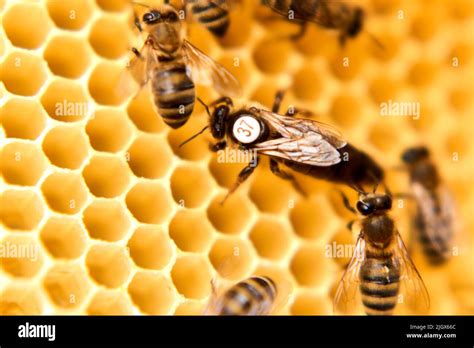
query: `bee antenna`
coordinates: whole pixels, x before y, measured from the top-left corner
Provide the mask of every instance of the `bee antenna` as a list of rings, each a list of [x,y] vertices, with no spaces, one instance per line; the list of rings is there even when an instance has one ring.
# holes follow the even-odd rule
[[[365,194],[366,192],[359,186],[354,184],[350,184],[349,187],[350,187],[360,194]]]
[[[136,5],[141,6],[146,8],[151,9],[151,6],[150,6],[146,4],[141,3],[134,1],[130,2],[134,5]]]
[[[375,42],[378,47],[384,50],[385,50],[385,47],[379,39],[375,36],[369,32],[368,33],[369,37]]]
[[[206,131],[209,127],[210,126],[205,126],[202,130],[195,134],[185,141],[179,145],[179,148],[181,148],[188,143],[193,140]]]

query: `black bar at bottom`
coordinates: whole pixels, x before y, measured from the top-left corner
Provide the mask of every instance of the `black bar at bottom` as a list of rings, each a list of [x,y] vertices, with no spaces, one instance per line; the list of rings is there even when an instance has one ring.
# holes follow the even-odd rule
[[[300,343],[308,343],[313,345],[321,343],[332,344],[404,344],[427,345],[447,344],[451,346],[463,345],[472,347],[474,342],[474,320],[472,316],[412,317],[319,317],[315,316],[301,317],[183,317],[131,316],[119,317],[50,316],[30,316],[26,317],[0,317],[0,347],[16,344],[26,345],[39,343],[50,344],[131,344],[135,346],[141,344],[153,344],[158,346],[165,343],[206,344],[241,343],[267,344],[274,342],[291,344]],[[51,332],[45,327],[37,325],[55,325],[53,341]],[[44,337],[31,337],[42,333]]]

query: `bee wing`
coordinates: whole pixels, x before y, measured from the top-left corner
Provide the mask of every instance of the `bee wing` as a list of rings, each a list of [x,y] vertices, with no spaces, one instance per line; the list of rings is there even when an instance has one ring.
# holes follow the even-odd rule
[[[392,257],[393,264],[398,266],[400,270],[400,279],[399,304],[406,304],[411,309],[417,312],[426,314],[430,306],[429,296],[425,285],[416,267],[411,259],[402,239],[398,231],[395,233],[394,251]]]
[[[293,288],[291,282],[285,279],[283,279],[277,282],[276,281],[277,291],[276,297],[270,313],[270,314],[277,315],[288,302],[291,294],[292,294],[293,290]]]
[[[365,247],[366,243],[363,234],[361,233],[358,238],[354,253],[350,262],[345,271],[336,291],[336,292],[333,304],[333,313],[340,312],[347,314],[353,314],[360,303],[359,297],[360,271],[361,266],[365,259]]]
[[[238,81],[226,68],[209,57],[186,40],[184,40],[182,47],[186,63],[190,76],[195,83],[203,85],[211,85],[222,95],[233,97],[240,97],[242,93],[241,87]]]
[[[344,147],[347,143],[343,138],[341,133],[335,128],[327,124],[309,119],[299,118],[280,115],[264,109],[253,108],[253,111],[267,121],[270,125],[274,129],[283,136],[289,138],[299,138],[310,132],[321,134],[325,140],[338,149]]]
[[[438,201],[440,202],[439,212],[437,212],[436,202],[430,192],[419,183],[412,183],[412,189],[418,205],[419,213],[423,223],[425,233],[430,242],[431,246],[441,255],[448,257],[451,252],[451,245],[453,241],[453,237],[455,220],[455,212],[453,199],[451,194],[447,188],[443,186],[437,190]]]
[[[279,3],[275,1],[273,5],[269,0],[263,0],[263,3],[269,7],[275,12],[287,18],[292,18],[301,21],[309,21],[324,26],[331,22],[332,15],[330,10],[329,5],[327,0],[313,1],[302,1],[296,2],[290,6],[287,11],[282,10],[280,7],[275,5]],[[330,1],[339,4],[342,2],[335,0]]]

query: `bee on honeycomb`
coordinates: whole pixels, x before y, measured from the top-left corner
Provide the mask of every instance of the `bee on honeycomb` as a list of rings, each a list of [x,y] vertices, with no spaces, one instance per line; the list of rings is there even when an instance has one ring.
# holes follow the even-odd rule
[[[271,174],[266,158],[249,180],[222,205],[222,201],[244,164],[210,152],[208,135],[197,138],[188,146],[178,146],[209,123],[204,107],[197,103],[185,126],[171,130],[157,113],[150,88],[142,88],[136,95],[116,92],[132,47],[140,47],[144,39],[134,27],[130,0],[0,0],[0,157],[0,315],[61,314],[116,315],[140,314],[163,315],[202,315],[212,295],[212,279],[234,284],[254,276],[268,277],[278,286],[288,281],[292,286],[291,298],[275,315],[331,315],[333,298],[357,239],[345,227],[351,218],[332,184],[295,173],[296,179],[309,197],[302,197],[291,184]],[[472,131],[474,64],[473,50],[474,8],[470,0],[441,1],[361,0],[356,4],[365,10],[364,30],[340,46],[337,31],[311,24],[297,41],[287,39],[296,32],[293,22],[268,18],[276,14],[258,1],[242,0],[230,10],[228,27],[221,38],[197,21],[189,21],[185,39],[225,68],[240,82],[243,92],[238,105],[262,105],[270,110],[276,90],[288,90],[282,110],[292,106],[313,111],[317,120],[337,127],[356,147],[365,151],[387,170],[386,184],[395,192],[406,192],[410,187],[406,173],[390,169],[400,165],[401,150],[425,144],[458,205],[468,245],[440,266],[432,266],[415,243],[412,256],[431,296],[430,315],[474,314],[472,264],[474,189],[469,180],[474,175]],[[392,211],[403,240],[410,240],[410,217],[415,208],[409,200],[394,200]],[[220,95],[210,86],[196,86],[196,95],[203,100],[214,100]],[[223,273],[220,267],[229,257],[237,260]],[[353,203],[358,193],[343,189]],[[366,34],[375,34],[383,49]],[[147,5],[157,1],[140,0]]]

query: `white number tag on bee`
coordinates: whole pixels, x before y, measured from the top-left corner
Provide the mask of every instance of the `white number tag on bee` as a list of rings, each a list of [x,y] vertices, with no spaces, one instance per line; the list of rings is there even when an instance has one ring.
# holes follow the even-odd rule
[[[261,126],[259,122],[253,117],[244,115],[244,116],[238,118],[234,124],[233,129],[233,134],[236,140],[243,144],[248,144],[253,142],[257,139],[260,134],[261,130]]]

